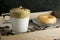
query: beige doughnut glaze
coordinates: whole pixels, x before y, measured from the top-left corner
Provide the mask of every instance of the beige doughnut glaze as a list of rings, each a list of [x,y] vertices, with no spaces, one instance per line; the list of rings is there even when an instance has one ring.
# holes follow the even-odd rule
[[[39,15],[37,18],[39,22],[41,22],[47,24],[55,24],[56,22],[56,17],[52,15]]]

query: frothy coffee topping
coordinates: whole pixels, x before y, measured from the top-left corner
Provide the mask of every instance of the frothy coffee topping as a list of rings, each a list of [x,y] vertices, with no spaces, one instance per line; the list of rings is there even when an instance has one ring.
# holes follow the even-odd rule
[[[16,18],[25,18],[30,16],[30,10],[25,8],[19,7],[18,8],[14,8],[10,10],[10,16]]]

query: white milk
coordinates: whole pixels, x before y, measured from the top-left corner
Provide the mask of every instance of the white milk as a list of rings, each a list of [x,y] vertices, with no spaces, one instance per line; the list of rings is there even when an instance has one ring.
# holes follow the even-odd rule
[[[13,32],[18,33],[23,32],[27,32],[28,28],[29,21],[29,17],[25,18],[21,18],[23,19],[19,18],[20,19],[15,18],[11,18],[12,26],[13,30],[12,28]]]

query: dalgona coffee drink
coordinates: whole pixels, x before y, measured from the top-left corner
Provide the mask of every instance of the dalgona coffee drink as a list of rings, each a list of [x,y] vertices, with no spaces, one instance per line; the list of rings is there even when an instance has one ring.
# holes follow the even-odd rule
[[[14,8],[10,10],[10,15],[12,24],[12,28],[13,32],[17,34],[23,32],[27,32],[28,28],[29,21],[30,11],[31,10],[21,7],[17,7],[19,8]]]

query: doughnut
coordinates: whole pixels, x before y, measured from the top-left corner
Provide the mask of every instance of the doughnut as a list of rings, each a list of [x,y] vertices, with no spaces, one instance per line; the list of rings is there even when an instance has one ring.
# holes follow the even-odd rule
[[[47,24],[55,24],[57,19],[56,18],[55,16],[51,15],[39,15],[37,18],[39,23],[40,22]]]

